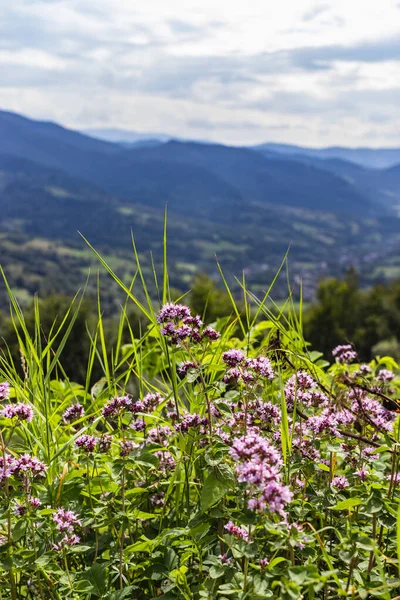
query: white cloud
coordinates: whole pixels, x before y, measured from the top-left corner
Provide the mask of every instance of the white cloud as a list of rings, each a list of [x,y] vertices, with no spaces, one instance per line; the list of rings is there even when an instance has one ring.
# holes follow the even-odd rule
[[[319,145],[338,144],[400,144],[398,110],[399,92],[396,88],[400,70],[400,13],[397,0],[320,0],[283,0],[279,2],[252,0],[150,0],[135,2],[130,0],[14,0],[0,5],[0,106],[36,117],[57,120],[74,127],[105,126],[204,138],[239,144],[271,140]]]

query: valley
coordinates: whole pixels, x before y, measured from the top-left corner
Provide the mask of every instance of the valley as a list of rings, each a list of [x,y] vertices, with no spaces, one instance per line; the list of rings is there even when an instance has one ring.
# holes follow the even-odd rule
[[[132,229],[146,276],[153,280],[153,260],[156,266],[162,263],[164,209],[168,210],[168,250],[171,286],[185,292],[199,271],[218,279],[217,258],[231,284],[243,272],[256,293],[261,293],[269,284],[289,247],[290,286],[296,296],[302,282],[304,299],[312,299],[320,277],[342,275],[351,265],[356,268],[364,285],[400,276],[400,233],[398,216],[400,203],[400,165],[376,169],[330,155],[302,152],[293,146],[293,153],[268,145],[251,149],[204,143],[168,140],[130,146],[98,140],[52,123],[33,121],[17,114],[0,111],[0,263],[23,305],[36,291],[41,295],[57,290],[71,294],[84,285],[90,268],[89,293],[95,294],[98,261],[78,233],[82,233],[128,284],[134,274],[131,238]],[[116,308],[120,300],[112,285],[106,284],[105,302],[110,311]],[[282,298],[287,295],[288,285],[284,274],[277,283],[275,294]],[[390,155],[374,156],[374,162],[395,160],[394,150]],[[0,308],[8,304],[3,285],[0,290]]]

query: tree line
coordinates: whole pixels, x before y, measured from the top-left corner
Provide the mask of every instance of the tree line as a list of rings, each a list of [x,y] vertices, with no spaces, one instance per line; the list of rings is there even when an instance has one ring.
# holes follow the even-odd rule
[[[400,280],[395,280],[387,284],[378,284],[365,290],[360,287],[358,277],[354,270],[350,270],[343,279],[332,278],[321,281],[317,290],[315,302],[306,307],[304,314],[304,339],[311,343],[312,348],[320,351],[330,361],[332,348],[341,343],[347,342],[354,345],[362,361],[369,361],[374,355],[390,355],[400,360]],[[83,297],[78,314],[74,318],[72,309],[63,326],[66,331],[73,317],[74,322],[63,351],[63,366],[70,379],[80,382],[84,381],[91,342],[95,334],[98,320],[98,312],[95,300]],[[205,322],[210,323],[221,317],[232,314],[232,305],[228,293],[205,274],[199,274],[195,280],[190,293],[185,299],[193,311],[203,316]],[[61,323],[71,304],[71,297],[64,295],[51,295],[38,301],[41,318],[41,333],[44,344]],[[0,313],[0,351],[11,355],[17,366],[22,361],[18,339],[12,319],[4,313]],[[122,343],[129,343],[132,334],[139,336],[146,326],[145,320],[133,303],[127,303],[125,324],[122,331]],[[111,344],[117,340],[119,317],[110,315],[103,318],[104,335]],[[35,319],[35,307],[24,312],[24,319],[27,330],[33,334]],[[103,375],[98,364],[93,371],[94,381]],[[177,299],[180,293],[174,292]]]

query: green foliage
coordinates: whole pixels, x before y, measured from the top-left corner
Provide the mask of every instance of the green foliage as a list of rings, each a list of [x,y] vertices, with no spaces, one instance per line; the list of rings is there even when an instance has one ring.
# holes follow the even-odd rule
[[[396,413],[381,406],[384,399],[394,409],[400,385],[395,361],[386,357],[361,368],[353,355],[329,365],[318,352],[311,352],[303,337],[301,322],[290,300],[279,311],[267,295],[260,301],[251,294],[242,279],[244,306],[237,306],[228,286],[229,315],[214,322],[211,329],[189,318],[189,308],[175,304],[163,307],[149,292],[138,261],[138,277],[144,288],[139,299],[130,284],[123,284],[127,296],[111,341],[99,301],[93,313],[83,300],[35,303],[33,315],[24,315],[10,289],[11,315],[24,364],[21,370],[6,347],[0,355],[0,380],[11,384],[0,387],[4,407],[0,413],[0,497],[0,591],[2,599],[47,599],[118,600],[123,598],[207,600],[272,598],[288,600],[378,597],[389,600],[399,591],[398,563],[399,547],[398,507],[400,503],[398,453],[400,428]],[[84,321],[89,328],[84,384],[75,383],[62,364],[74,325],[81,335]],[[128,316],[131,300],[141,314],[136,329]],[[164,272],[162,285],[164,300],[169,300],[168,276]],[[343,295],[357,293],[349,280],[343,286]],[[105,263],[112,279],[120,280],[112,268]],[[95,370],[99,369],[102,376],[91,385]]]
[[[228,294],[218,287],[214,280],[208,277],[204,272],[196,276],[192,285],[189,297],[189,303],[194,312],[201,315],[207,322],[213,322],[218,318],[229,315],[232,311],[232,305]]]
[[[366,289],[361,289],[354,271],[350,271],[343,280],[329,279],[321,282],[317,292],[317,302],[306,311],[304,318],[305,337],[328,358],[333,347],[344,341],[354,344],[361,359],[368,361],[372,359],[374,355],[390,355],[400,360],[399,344],[400,336],[400,282],[396,280],[386,285],[379,284]]]

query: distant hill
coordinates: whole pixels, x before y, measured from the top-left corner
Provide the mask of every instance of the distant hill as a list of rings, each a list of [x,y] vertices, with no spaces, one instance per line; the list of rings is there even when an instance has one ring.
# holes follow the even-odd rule
[[[253,202],[262,202],[278,206],[282,205],[295,206],[315,210],[321,210],[354,214],[360,211],[373,211],[374,207],[368,198],[362,196],[354,187],[335,175],[310,165],[277,156],[265,158],[248,149],[224,146],[171,141],[159,146],[132,151],[127,167],[137,169],[138,175],[146,168],[154,164],[165,165],[171,174],[177,168],[180,185],[188,185],[188,194],[193,185],[188,170],[194,166],[208,172],[208,179],[212,173],[225,186],[224,191],[226,195],[224,218],[228,218],[229,198],[235,203],[239,200],[242,209]],[[160,196],[156,193],[150,201],[160,204]],[[207,202],[207,194],[203,195],[203,204]],[[122,173],[117,186],[124,177]],[[128,185],[136,184],[129,180]],[[188,210],[192,211],[193,207],[188,206]],[[203,182],[207,180],[202,174]],[[119,190],[125,193],[129,190]]]
[[[257,151],[264,152],[272,152],[287,156],[298,156],[303,155],[315,158],[340,159],[358,164],[365,167],[380,169],[386,168],[400,163],[400,148],[367,148],[363,147],[357,148],[337,147],[315,148],[303,147],[295,145],[272,143],[265,143],[254,147]]]
[[[96,140],[53,124],[33,121],[8,113],[0,113],[0,153],[16,156],[49,166],[60,168],[71,175],[84,179],[102,188],[109,193],[120,195],[139,203],[161,208],[167,203],[171,208],[190,216],[202,216],[213,213],[213,218],[230,221],[233,215],[238,218],[238,208],[245,212],[251,202],[263,202],[279,206],[283,204],[310,209],[356,214],[361,210],[373,213],[375,208],[369,198],[363,195],[350,183],[335,174],[311,165],[275,154],[266,156],[249,149],[202,143],[172,141],[154,146],[124,148],[119,145]]]
[[[161,143],[168,141],[175,136],[171,136],[164,134],[142,133],[115,128],[90,128],[82,130],[82,134],[98,139],[110,142],[117,143],[134,144],[142,142],[149,142],[151,141]]]

